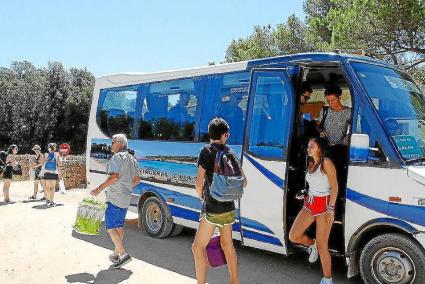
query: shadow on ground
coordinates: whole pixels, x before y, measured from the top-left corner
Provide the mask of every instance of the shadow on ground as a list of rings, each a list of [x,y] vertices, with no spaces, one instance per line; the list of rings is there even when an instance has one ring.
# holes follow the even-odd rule
[[[240,283],[320,283],[321,273],[320,261],[310,266],[307,261],[307,255],[304,253],[297,253],[288,257],[273,253],[241,246],[239,242],[235,242],[239,262],[240,272]],[[191,250],[191,246],[194,236],[194,230],[185,229],[179,236],[162,239],[155,239],[150,237],[143,231],[137,228],[137,220],[126,220],[124,243],[128,251],[133,257],[151,264],[196,279],[195,275],[193,258]],[[72,233],[73,237],[83,240],[113,251],[113,245],[102,223],[99,236],[82,235],[75,232]],[[345,276],[346,270],[343,258],[333,258],[334,279],[336,283],[362,283],[359,279],[347,280]],[[227,267],[209,269],[208,276],[209,283],[229,283],[228,278]],[[105,253],[105,258],[108,258],[108,253]]]
[[[60,206],[64,206],[64,204],[60,204],[56,203],[54,206],[50,206],[46,204],[37,205],[32,207],[34,209],[48,209]]]
[[[43,200],[37,199],[33,200],[35,199],[30,199],[26,200],[23,200],[19,202],[26,204],[27,203],[42,202],[46,202]]]
[[[101,270],[95,277],[93,274],[85,272],[76,274],[66,275],[65,277],[68,283],[85,283],[89,284],[93,283],[104,284],[116,284],[120,283],[125,280],[129,279],[129,278],[133,272],[129,270],[123,269],[115,269],[111,267],[109,269]]]
[[[0,206],[12,205],[13,204],[17,202],[14,201],[9,201],[8,203],[4,202],[0,202]]]

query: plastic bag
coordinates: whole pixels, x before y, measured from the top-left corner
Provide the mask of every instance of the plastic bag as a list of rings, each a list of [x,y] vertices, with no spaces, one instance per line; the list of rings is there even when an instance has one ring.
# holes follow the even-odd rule
[[[66,194],[66,190],[65,185],[63,180],[61,179],[59,182],[59,190],[61,194]]]
[[[29,169],[29,174],[30,180],[35,180],[35,170],[32,168]]]
[[[99,230],[100,224],[104,216],[107,204],[98,201],[93,198],[84,198],[79,204],[77,212],[76,221],[74,227],[73,227],[75,231],[81,234],[95,235],[99,235]]]

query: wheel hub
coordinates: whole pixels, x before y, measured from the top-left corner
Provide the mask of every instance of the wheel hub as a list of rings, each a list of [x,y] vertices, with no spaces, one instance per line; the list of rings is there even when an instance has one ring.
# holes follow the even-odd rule
[[[146,213],[146,224],[149,230],[154,233],[158,232],[161,228],[162,224],[162,214],[160,209],[158,205],[154,204],[149,204]]]
[[[403,252],[395,249],[388,250],[382,251],[375,256],[376,271],[380,280],[380,282],[385,281],[382,283],[391,283],[404,284],[411,283],[414,279],[414,268],[413,263],[409,257]]]

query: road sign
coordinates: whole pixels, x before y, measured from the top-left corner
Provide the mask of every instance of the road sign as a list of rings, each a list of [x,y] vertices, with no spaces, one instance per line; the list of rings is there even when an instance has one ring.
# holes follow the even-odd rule
[[[65,157],[68,155],[71,149],[69,144],[65,143],[61,144],[59,148],[59,152],[60,156]]]

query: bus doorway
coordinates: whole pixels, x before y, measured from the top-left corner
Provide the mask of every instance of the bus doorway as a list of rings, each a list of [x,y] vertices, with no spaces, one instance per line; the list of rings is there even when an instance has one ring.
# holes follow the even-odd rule
[[[296,110],[291,143],[291,148],[288,160],[288,164],[286,178],[288,182],[286,186],[284,228],[288,233],[298,213],[303,206],[303,201],[296,198],[297,194],[302,190],[308,191],[309,185],[305,179],[307,168],[308,157],[307,152],[307,144],[310,137],[319,137],[321,129],[320,124],[325,124],[326,116],[322,114],[328,111],[329,105],[325,95],[325,89],[332,87],[339,87],[342,91],[340,98],[341,104],[347,108],[352,109],[352,95],[348,87],[348,83],[344,76],[342,68],[339,64],[327,64],[325,65],[303,66],[296,89]],[[339,188],[336,204],[336,210],[334,224],[332,228],[329,244],[330,251],[336,254],[344,254],[344,214],[349,154],[349,138],[351,123],[340,131],[345,133],[347,138],[339,151],[335,151],[336,146],[332,145],[329,157],[333,160],[336,167]],[[306,231],[310,237],[315,238],[315,226],[314,224]],[[306,89],[310,90],[310,95],[308,100],[302,100],[301,97]],[[299,246],[293,244],[288,241],[288,247],[289,253]],[[351,122],[352,112],[349,118]]]

